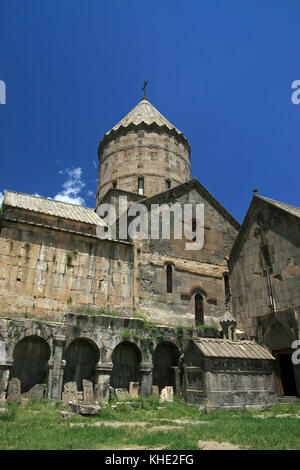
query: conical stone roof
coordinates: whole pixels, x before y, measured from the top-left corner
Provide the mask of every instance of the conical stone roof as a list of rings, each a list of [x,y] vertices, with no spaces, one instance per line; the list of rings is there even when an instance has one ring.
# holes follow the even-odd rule
[[[155,124],[161,128],[166,127],[170,130],[175,132],[186,140],[183,134],[172,124],[150,103],[146,97],[143,97],[141,101],[117,124],[109,131],[105,135],[104,137],[108,136],[122,128],[127,128],[133,126],[138,126],[143,123],[149,126]]]

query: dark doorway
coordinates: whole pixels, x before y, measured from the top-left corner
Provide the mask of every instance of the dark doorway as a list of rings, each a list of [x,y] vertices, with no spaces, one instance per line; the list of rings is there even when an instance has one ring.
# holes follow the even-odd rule
[[[297,394],[295,379],[293,367],[293,364],[291,360],[291,354],[289,353],[287,354],[281,354],[279,355],[279,359],[281,375],[283,390],[284,395],[289,396],[296,396]]]
[[[178,348],[174,344],[166,342],[161,342],[156,348],[153,354],[153,384],[159,386],[159,391],[166,386],[173,386],[175,392],[176,391],[175,374],[174,368],[178,366],[178,362],[180,354]]]
[[[92,342],[86,339],[78,338],[73,341],[69,346],[66,353],[66,364],[64,376],[64,382],[76,381],[77,389],[81,392],[83,388],[81,380],[86,379],[94,382],[95,366],[99,359],[99,350]]]
[[[291,358],[292,353],[288,350],[281,350],[271,352],[276,359],[276,374],[277,378],[278,390],[279,394],[286,396],[297,396],[297,391],[294,372],[293,365]]]
[[[113,388],[125,388],[129,389],[129,384],[131,381],[135,382],[139,381],[139,374],[138,369],[142,358],[141,353],[137,346],[135,344],[127,341],[121,343],[114,349],[112,357],[113,366],[110,383]]]
[[[14,360],[10,375],[10,378],[18,378],[21,382],[21,389],[22,393],[25,393],[31,389],[36,384],[47,384],[48,363],[50,356],[50,348],[45,340],[37,336],[30,336],[23,339],[17,344],[14,350],[13,357]]]

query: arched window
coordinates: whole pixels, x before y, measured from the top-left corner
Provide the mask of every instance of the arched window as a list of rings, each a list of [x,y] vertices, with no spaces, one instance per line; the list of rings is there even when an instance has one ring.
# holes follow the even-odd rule
[[[144,179],[145,178],[141,177],[139,178],[138,179],[138,194],[140,195],[144,195]]]
[[[196,219],[193,219],[192,222],[192,229],[193,235],[192,242],[195,242],[196,241],[196,237],[197,225]]]
[[[195,320],[196,326],[204,324],[204,308],[203,299],[202,295],[198,293],[198,294],[195,295]]]
[[[224,276],[225,298],[225,300],[226,306],[230,300],[231,297],[230,286],[229,276],[226,273]]]
[[[167,190],[171,188],[171,182],[168,178],[165,182],[165,189]]]
[[[113,181],[112,185],[113,189],[116,189],[117,187],[117,181]]]
[[[172,293],[172,266],[169,264],[167,264],[166,272],[167,280],[167,291],[168,293]]]

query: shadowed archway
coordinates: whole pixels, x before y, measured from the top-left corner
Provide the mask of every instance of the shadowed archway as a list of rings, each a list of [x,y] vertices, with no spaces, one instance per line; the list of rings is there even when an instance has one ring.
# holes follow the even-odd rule
[[[35,384],[47,384],[48,367],[48,363],[51,353],[48,343],[43,339],[37,336],[30,336],[22,339],[15,347],[13,355],[13,365],[10,374],[10,378],[18,378],[21,382],[21,389],[22,393],[25,393],[31,389]]]
[[[74,381],[77,385],[77,390],[82,391],[82,380],[86,379],[94,382],[95,374],[95,366],[99,359],[99,351],[96,345],[90,340],[83,338],[77,338],[71,342],[66,352],[66,364],[64,376],[64,382]]]
[[[156,348],[153,354],[153,385],[157,385],[159,387],[159,391],[166,386],[173,386],[175,392],[176,390],[175,369],[173,368],[178,366],[178,362],[180,355],[178,348],[173,344],[169,342],[161,342]]]
[[[113,367],[111,377],[111,386],[114,388],[125,388],[129,389],[129,381],[135,381],[133,382],[139,381],[139,375],[138,370],[142,357],[141,353],[139,349],[135,344],[128,341],[124,341],[117,346],[114,350],[112,356]]]

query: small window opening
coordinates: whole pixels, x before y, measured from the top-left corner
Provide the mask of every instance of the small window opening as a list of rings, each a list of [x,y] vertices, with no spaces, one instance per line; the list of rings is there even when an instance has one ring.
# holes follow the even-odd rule
[[[228,274],[224,275],[224,279],[225,295],[225,300],[226,306],[229,302],[231,297],[230,286],[230,282]]]
[[[144,178],[138,178],[138,194],[140,195],[144,195]]]
[[[169,264],[168,264],[166,269],[167,283],[167,293],[172,293],[172,266]]]
[[[195,297],[195,320],[196,326],[205,324],[204,323],[204,307],[203,298],[201,294],[196,294]]]
[[[268,269],[271,268],[271,262],[269,250],[268,245],[263,245],[261,248],[261,252],[263,261],[264,269]]]
[[[192,229],[193,235],[192,242],[195,242],[196,240],[196,234],[197,226],[196,219],[193,219],[192,222]]]

